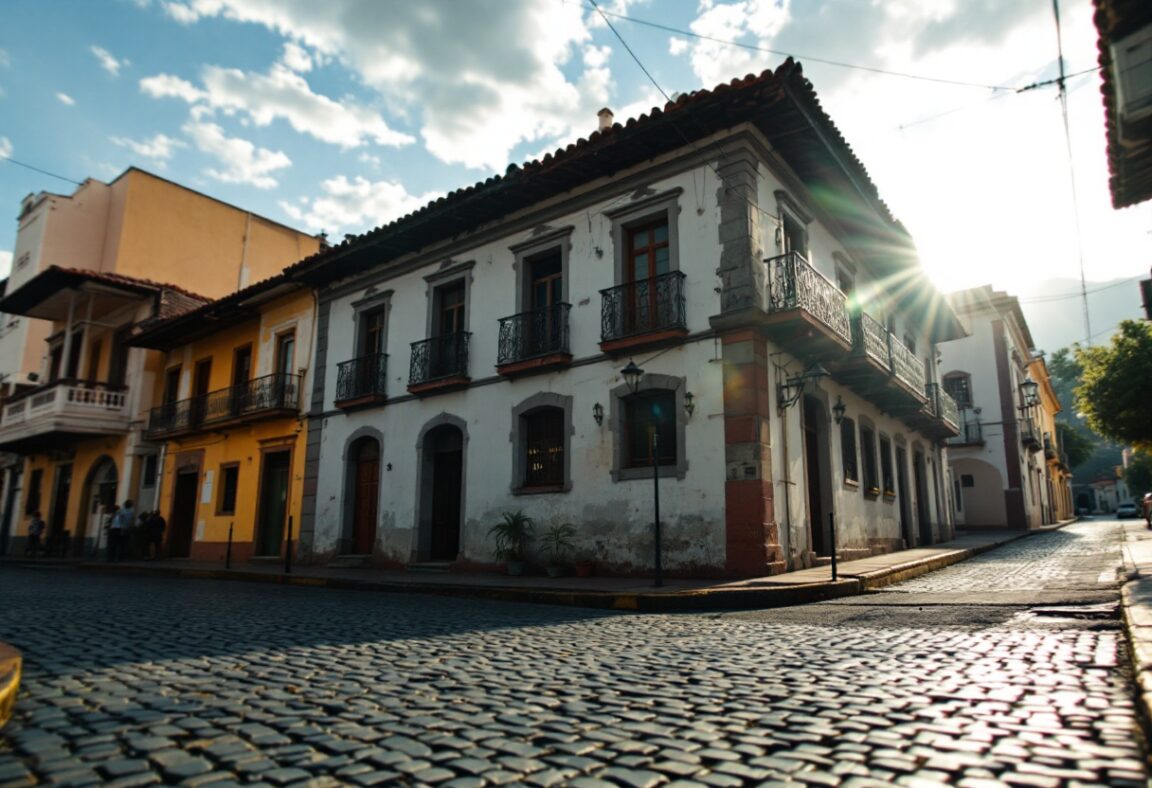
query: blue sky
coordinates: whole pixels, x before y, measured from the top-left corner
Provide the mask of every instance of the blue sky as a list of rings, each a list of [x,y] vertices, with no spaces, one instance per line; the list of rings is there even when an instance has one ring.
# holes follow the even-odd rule
[[[572,141],[595,128],[597,109],[610,105],[618,122],[665,101],[587,0],[426,0],[417,3],[370,0],[6,0],[0,32],[0,156],[73,180],[113,178],[132,164],[266,216],[334,239],[390,221],[438,196]],[[1080,275],[1064,135],[1054,87],[1016,93],[1015,88],[1056,75],[1056,38],[1050,0],[889,0],[875,5],[852,0],[604,0],[600,6],[664,92],[690,91],[780,64],[785,52],[798,55],[824,106],[877,182],[882,196],[916,238],[926,270],[945,289],[986,284],[1022,292],[1035,277]],[[1084,263],[1089,282],[1146,274],[1152,255],[1152,203],[1115,212],[1108,201],[1103,116],[1097,75],[1071,78],[1069,103]],[[0,273],[11,263],[19,201],[33,191],[72,192],[73,184],[0,159],[0,200],[9,218],[0,224]],[[1068,73],[1094,68],[1096,55],[1090,0],[1060,2]]]

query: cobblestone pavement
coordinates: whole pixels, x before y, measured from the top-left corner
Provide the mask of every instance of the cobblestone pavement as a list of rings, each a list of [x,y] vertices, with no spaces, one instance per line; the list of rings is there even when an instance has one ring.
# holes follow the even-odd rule
[[[882,624],[821,618],[834,604],[751,615],[628,615],[532,605],[218,582],[6,569],[0,572],[0,637],[25,650],[27,674],[16,717],[0,738],[0,784],[231,784],[624,785],[734,785],[781,781],[812,785],[1145,785],[1146,774],[1115,620],[1033,619],[1009,612],[994,621],[907,610]],[[1092,564],[1098,576],[1117,560],[1115,529],[1102,524],[1025,539],[989,555],[876,596],[878,604],[922,583],[931,591],[996,583],[1063,583]]]

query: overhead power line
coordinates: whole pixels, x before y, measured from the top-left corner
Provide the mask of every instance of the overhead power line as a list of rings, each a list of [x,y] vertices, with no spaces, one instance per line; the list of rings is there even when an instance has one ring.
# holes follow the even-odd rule
[[[743,49],[792,58],[805,62],[813,62],[832,66],[896,77],[964,87],[970,87],[998,91],[1015,91],[1013,87],[937,77],[885,69],[812,56],[714,37],[602,9],[592,0],[587,1],[602,17],[610,16],[636,24],[672,33]]]
[[[30,170],[80,186],[84,184],[83,183],[67,177],[59,175],[29,164],[13,159],[12,157],[0,155],[0,158],[13,164]]]
[[[1017,299],[1022,304],[1037,304],[1054,302],[1078,298],[1097,293],[1117,287],[1130,284],[1146,277],[1141,274],[1091,289],[1066,293],[1038,296]]]

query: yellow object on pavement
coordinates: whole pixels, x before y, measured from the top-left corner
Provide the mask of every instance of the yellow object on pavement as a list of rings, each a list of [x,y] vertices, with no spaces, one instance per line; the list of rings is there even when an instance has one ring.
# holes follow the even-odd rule
[[[20,682],[22,667],[22,658],[20,652],[7,644],[0,643],[0,727],[4,726],[10,718],[14,709]]]

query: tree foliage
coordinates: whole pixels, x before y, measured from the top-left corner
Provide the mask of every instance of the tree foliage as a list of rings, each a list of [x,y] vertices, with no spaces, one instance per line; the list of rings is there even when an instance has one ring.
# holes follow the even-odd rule
[[[1138,500],[1143,494],[1152,490],[1152,455],[1142,452],[1136,452],[1131,459],[1125,473],[1125,480],[1132,495]]]
[[[1113,336],[1110,346],[1076,347],[1075,360],[1083,368],[1075,396],[1076,409],[1084,414],[1087,425],[1100,435],[1147,450],[1152,450],[1152,409],[1148,402],[1148,390],[1152,383],[1152,324],[1126,320],[1121,323],[1119,332]]]
[[[1057,428],[1058,442],[1063,451],[1068,455],[1068,466],[1075,468],[1089,459],[1096,447],[1095,443],[1074,426],[1058,421]]]

